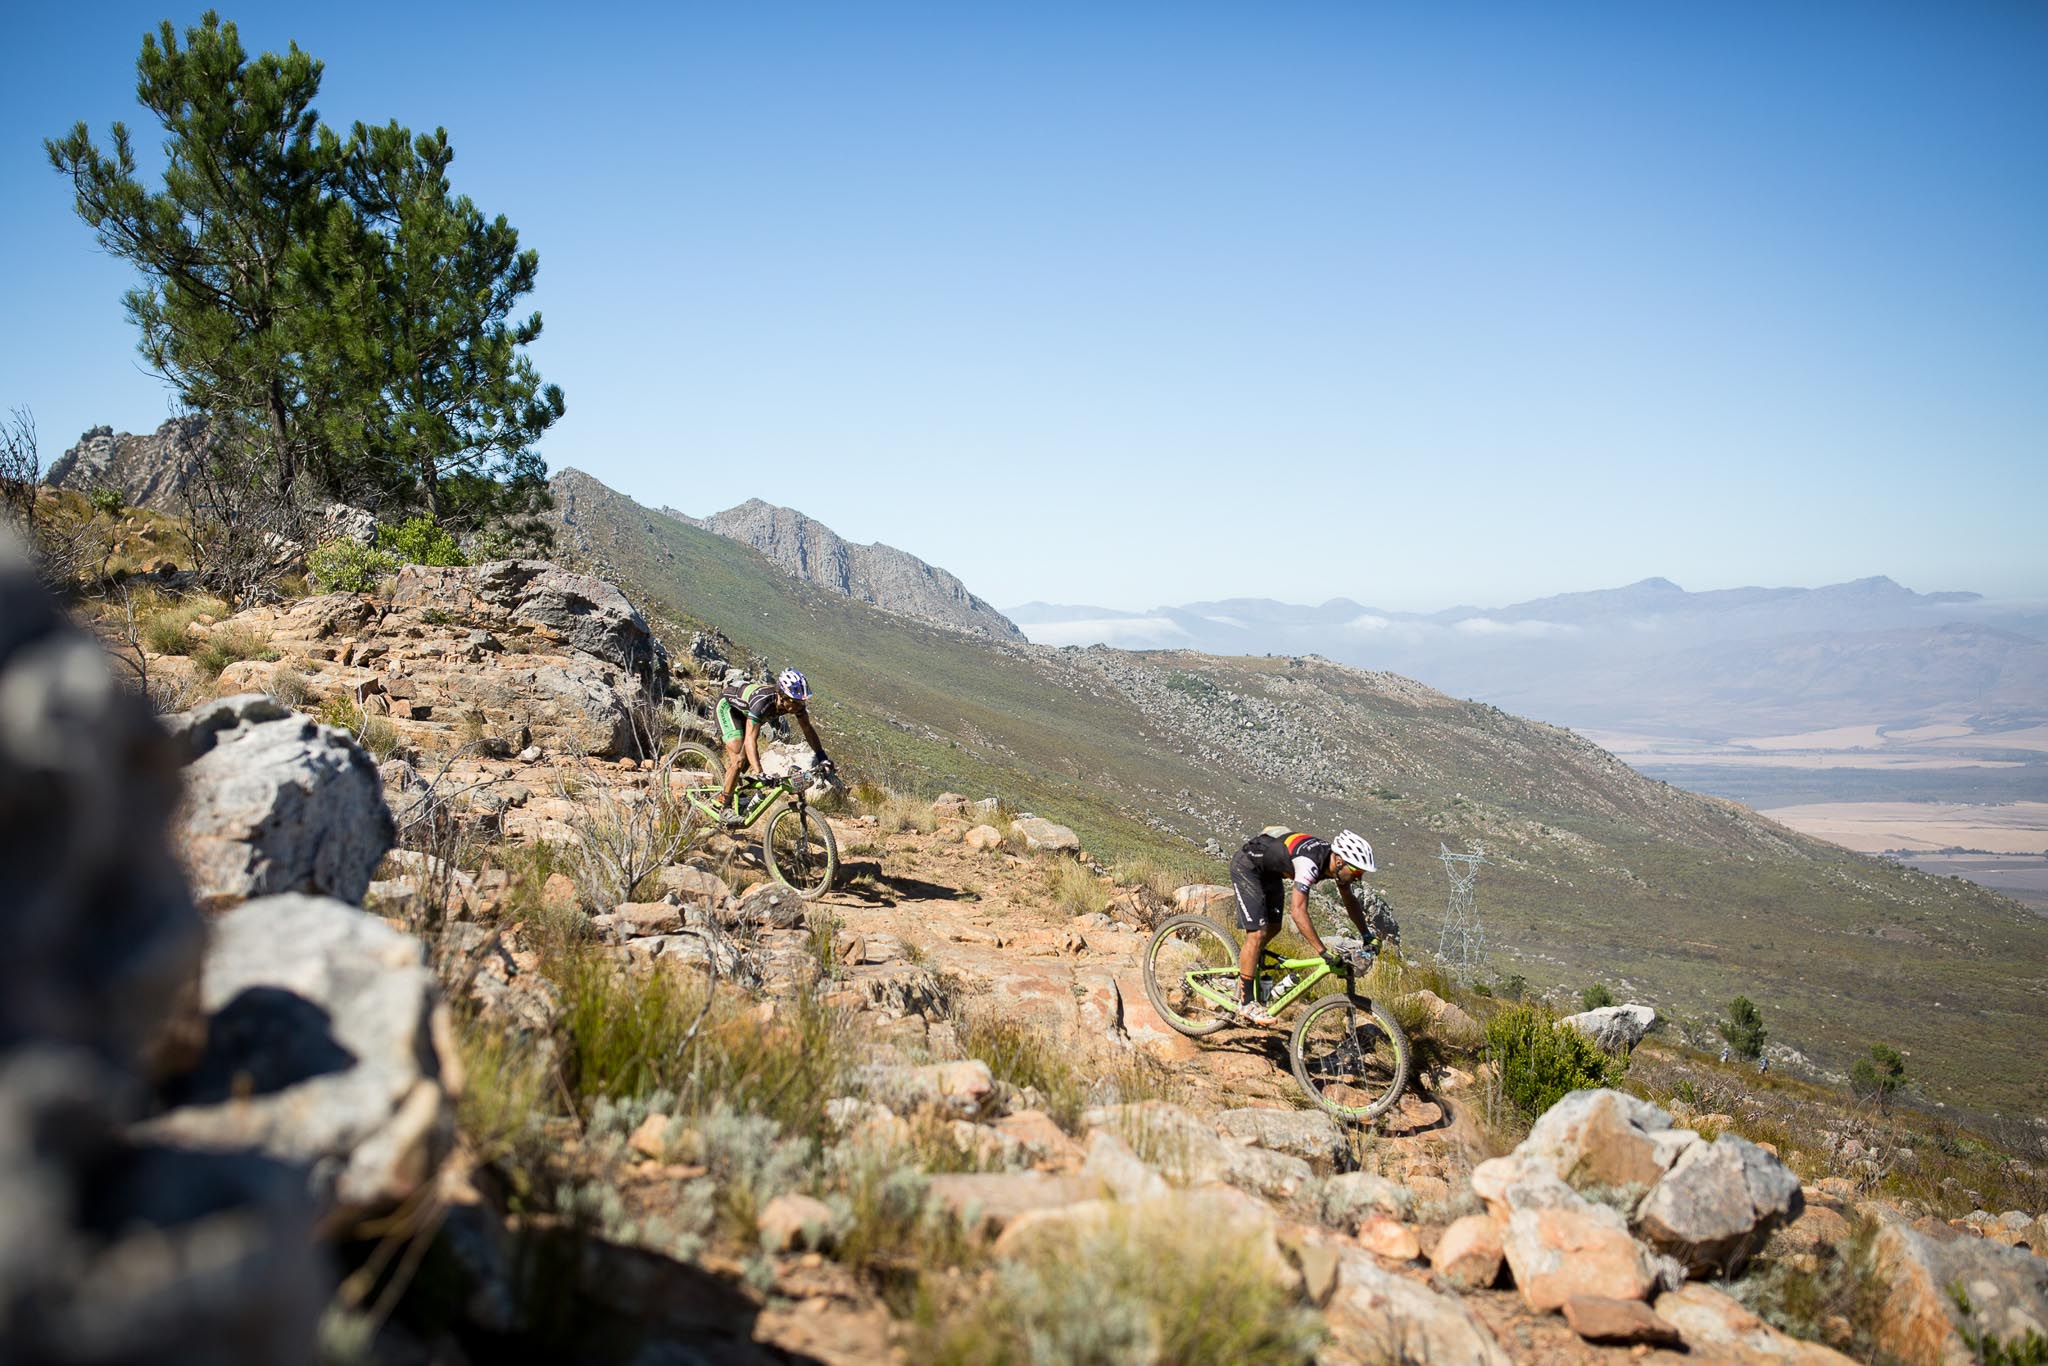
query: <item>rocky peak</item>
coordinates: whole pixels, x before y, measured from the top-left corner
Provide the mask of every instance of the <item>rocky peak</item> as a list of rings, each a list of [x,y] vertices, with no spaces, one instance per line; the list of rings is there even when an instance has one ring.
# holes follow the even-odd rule
[[[795,510],[753,499],[702,520],[699,524],[722,536],[752,546],[790,574],[824,588],[892,612],[955,630],[1021,643],[1024,633],[991,605],[972,594],[958,578],[903,551],[881,544],[862,545],[848,542],[830,528]]]
[[[203,416],[189,415],[169,419],[151,434],[115,433],[108,425],[93,427],[49,467],[45,480],[50,486],[85,493],[102,486],[118,490],[128,506],[164,507],[181,491],[206,447],[206,425]]]

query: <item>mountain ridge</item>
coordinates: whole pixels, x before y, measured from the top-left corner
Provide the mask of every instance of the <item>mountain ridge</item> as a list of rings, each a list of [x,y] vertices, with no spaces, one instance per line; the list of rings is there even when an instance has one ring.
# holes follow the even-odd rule
[[[771,503],[757,497],[703,518],[687,518],[664,508],[667,515],[748,545],[797,578],[891,612],[963,632],[1022,642],[1026,637],[1015,623],[968,589],[957,576],[910,553],[879,542],[862,544],[846,540],[830,527],[800,511]]]

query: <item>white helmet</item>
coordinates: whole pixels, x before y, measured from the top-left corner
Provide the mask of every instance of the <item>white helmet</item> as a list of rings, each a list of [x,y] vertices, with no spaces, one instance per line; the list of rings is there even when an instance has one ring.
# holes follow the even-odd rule
[[[782,695],[796,701],[806,701],[811,695],[809,687],[803,674],[793,668],[784,670],[777,678],[777,686]]]
[[[1347,829],[1338,834],[1332,842],[1332,849],[1336,857],[1348,864],[1368,873],[1376,872],[1373,851],[1369,842],[1354,832]]]

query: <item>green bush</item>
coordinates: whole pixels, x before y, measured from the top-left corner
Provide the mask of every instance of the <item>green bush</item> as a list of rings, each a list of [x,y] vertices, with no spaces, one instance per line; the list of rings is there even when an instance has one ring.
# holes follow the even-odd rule
[[[1534,1120],[1572,1090],[1616,1087],[1626,1069],[1626,1060],[1610,1058],[1579,1032],[1560,1025],[1536,1006],[1522,1005],[1502,1010],[1487,1025],[1488,1054],[1496,1069],[1501,1095],[1521,1116]]]
[[[381,579],[395,570],[399,561],[389,552],[345,540],[338,540],[319,547],[308,557],[308,573],[314,584],[323,592],[363,593],[371,591]]]
[[[1859,1098],[1876,1100],[1882,1109],[1888,1110],[1893,1096],[1906,1085],[1907,1080],[1904,1059],[1896,1049],[1881,1043],[1872,1046],[1869,1056],[1856,1062],[1851,1071],[1851,1088]]]
[[[106,486],[99,486],[92,489],[87,495],[89,505],[94,513],[112,518],[119,517],[125,509],[125,501],[120,490]]]
[[[1582,1009],[1588,1011],[1611,1006],[1617,1003],[1610,989],[1601,983],[1595,983],[1582,990],[1580,997]]]
[[[469,563],[453,536],[428,516],[417,516],[397,526],[380,525],[377,530],[377,548],[395,557],[398,563],[434,566],[462,566]]]

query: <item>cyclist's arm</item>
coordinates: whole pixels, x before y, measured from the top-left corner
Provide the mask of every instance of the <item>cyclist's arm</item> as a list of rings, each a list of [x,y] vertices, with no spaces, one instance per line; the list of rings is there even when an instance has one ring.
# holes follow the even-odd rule
[[[1353,886],[1340,882],[1337,885],[1346,914],[1359,930],[1362,941],[1369,945],[1375,940],[1376,936],[1369,926],[1364,905]]]
[[[1289,883],[1289,914],[1297,931],[1317,955],[1325,954],[1327,950],[1311,919],[1308,908],[1309,902],[1307,891],[1298,883]]]
[[[822,743],[809,717],[807,708],[801,708],[794,713],[794,718],[815,755],[822,758],[825,753]]]

